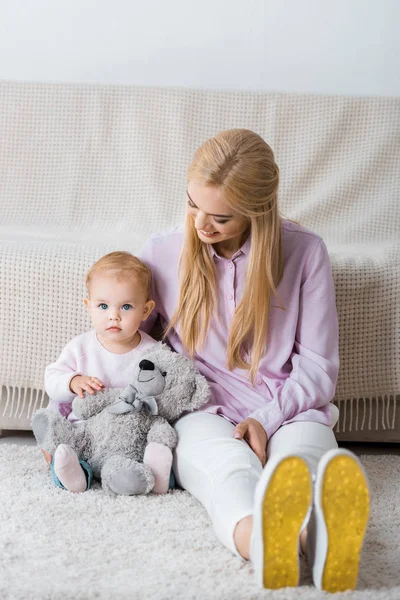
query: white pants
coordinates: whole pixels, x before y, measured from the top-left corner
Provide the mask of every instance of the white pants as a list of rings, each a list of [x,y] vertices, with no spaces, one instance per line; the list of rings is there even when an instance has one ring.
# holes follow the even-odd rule
[[[223,417],[207,413],[195,412],[181,418],[174,425],[178,435],[178,444],[174,454],[173,470],[178,484],[198,499],[206,509],[212,521],[216,535],[223,544],[239,557],[234,540],[234,531],[238,522],[245,517],[253,514],[254,491],[262,470],[261,463],[246,441],[233,438],[235,426]],[[326,451],[338,447],[332,428],[318,423],[305,421],[292,423],[280,427],[267,444],[267,456],[295,454],[304,457],[308,464],[314,480],[319,460]]]

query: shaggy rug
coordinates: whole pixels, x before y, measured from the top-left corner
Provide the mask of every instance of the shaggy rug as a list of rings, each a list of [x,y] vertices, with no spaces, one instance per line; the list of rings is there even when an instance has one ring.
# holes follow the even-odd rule
[[[275,591],[258,590],[251,565],[235,557],[219,543],[214,534],[207,514],[201,505],[186,492],[175,490],[164,496],[130,497],[107,497],[98,485],[84,494],[74,495],[53,486],[41,455],[35,447],[7,444],[0,444],[0,599],[7,600],[153,599],[157,600],[182,599],[255,600],[269,598],[281,600],[332,598],[330,594],[318,591],[313,587],[308,565],[303,561],[301,583],[298,588],[287,588]],[[335,598],[400,600],[400,502],[399,489],[400,455],[363,455],[361,459],[369,476],[372,495],[371,517],[363,550],[359,581],[356,592],[336,594]]]

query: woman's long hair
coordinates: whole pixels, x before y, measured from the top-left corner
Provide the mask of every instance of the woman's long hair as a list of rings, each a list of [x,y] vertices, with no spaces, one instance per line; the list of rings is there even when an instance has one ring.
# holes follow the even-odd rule
[[[196,152],[187,172],[187,179],[218,188],[224,201],[235,211],[248,219],[249,226],[247,231],[250,236],[250,248],[243,297],[236,309],[230,328],[227,350],[227,363],[230,370],[236,367],[249,370],[253,385],[260,361],[266,350],[269,308],[272,293],[279,300],[276,290],[283,273],[283,258],[281,238],[281,217],[278,210],[277,198],[279,171],[271,148],[259,135],[247,129],[234,129],[221,132],[204,142]],[[212,315],[217,306],[216,282],[213,258],[208,245],[200,240],[195,229],[193,216],[187,215],[186,220],[185,240],[180,261],[180,293],[177,309],[168,327],[166,334],[179,323],[179,336],[191,357],[203,344],[209,328]],[[244,353],[250,353],[249,363],[245,360]]]

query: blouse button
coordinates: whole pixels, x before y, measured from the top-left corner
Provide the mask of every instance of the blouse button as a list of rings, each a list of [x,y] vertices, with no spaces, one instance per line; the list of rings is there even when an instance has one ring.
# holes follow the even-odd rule
[[[231,262],[228,263],[228,268],[231,269],[233,268],[233,263]]]
[[[229,294],[228,297],[229,300],[232,300],[233,299],[233,295],[231,294]]]
[[[256,385],[262,385],[263,382],[262,379],[258,378],[260,379],[257,379],[256,383],[258,384]]]

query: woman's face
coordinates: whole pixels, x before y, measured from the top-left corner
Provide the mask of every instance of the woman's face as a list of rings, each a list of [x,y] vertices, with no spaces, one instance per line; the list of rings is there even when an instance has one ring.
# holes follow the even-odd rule
[[[205,185],[195,181],[189,181],[187,191],[187,213],[193,217],[194,224],[197,234],[202,242],[216,245],[216,251],[223,255],[230,257],[240,248],[244,241],[245,237],[245,233],[248,228],[249,224],[248,220],[243,216],[235,212],[223,200],[221,191],[218,187]]]

